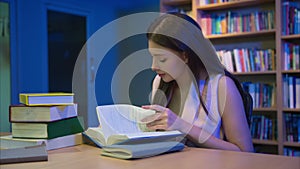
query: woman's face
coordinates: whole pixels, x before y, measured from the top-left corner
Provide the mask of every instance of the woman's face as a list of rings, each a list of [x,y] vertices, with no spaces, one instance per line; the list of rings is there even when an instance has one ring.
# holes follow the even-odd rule
[[[173,80],[176,80],[181,77],[188,67],[186,64],[188,60],[186,56],[182,53],[173,50],[159,45],[153,41],[149,40],[148,42],[149,48],[149,52],[151,53],[152,57],[152,70],[156,72],[162,79],[165,82],[169,82]]]

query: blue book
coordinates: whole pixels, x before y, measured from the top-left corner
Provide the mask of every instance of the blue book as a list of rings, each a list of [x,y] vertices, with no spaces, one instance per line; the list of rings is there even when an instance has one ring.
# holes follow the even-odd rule
[[[295,97],[295,93],[296,95],[295,90],[295,77],[293,76],[289,76],[288,79],[288,86],[289,94],[288,92],[289,96],[288,100],[289,106],[288,104],[289,108],[295,108],[295,99],[296,101]]]

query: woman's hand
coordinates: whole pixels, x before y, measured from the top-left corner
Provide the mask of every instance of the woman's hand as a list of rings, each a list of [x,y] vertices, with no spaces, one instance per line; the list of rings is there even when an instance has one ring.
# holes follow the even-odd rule
[[[172,130],[179,129],[178,126],[178,120],[180,119],[173,111],[168,108],[163,107],[159,105],[144,105],[146,106],[142,106],[142,108],[147,109],[155,110],[156,112],[156,113],[147,117],[143,119],[142,118],[142,122],[145,122],[150,130]]]

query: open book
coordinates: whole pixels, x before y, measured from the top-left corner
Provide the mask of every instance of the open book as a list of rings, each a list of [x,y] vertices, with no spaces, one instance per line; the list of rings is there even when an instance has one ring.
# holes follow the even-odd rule
[[[168,141],[172,140],[173,141],[182,138],[183,134],[178,131],[160,131],[160,132],[148,130],[145,123],[140,121],[144,118],[155,113],[155,111],[151,110],[147,110],[136,106],[124,104],[118,104],[114,105],[110,105],[98,106],[96,109],[99,120],[101,127],[88,128],[83,134],[93,141],[96,145],[100,147],[118,144],[137,144],[155,142]]]

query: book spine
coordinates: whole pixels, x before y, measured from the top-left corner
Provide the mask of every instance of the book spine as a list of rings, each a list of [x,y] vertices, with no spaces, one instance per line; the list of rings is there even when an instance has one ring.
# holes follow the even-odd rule
[[[24,104],[26,105],[30,104],[28,102],[28,96],[24,94],[20,94],[19,97],[19,102]]]
[[[80,122],[78,118],[79,117],[74,117],[76,118],[71,118],[48,123],[47,129],[48,131],[48,138],[46,139],[50,139],[62,136],[64,136],[79,133],[83,132],[84,131],[83,127]]]

